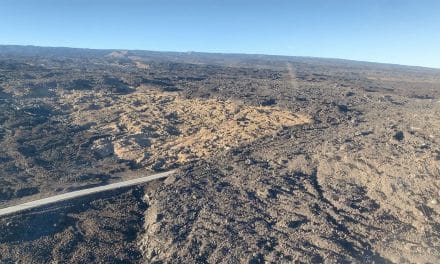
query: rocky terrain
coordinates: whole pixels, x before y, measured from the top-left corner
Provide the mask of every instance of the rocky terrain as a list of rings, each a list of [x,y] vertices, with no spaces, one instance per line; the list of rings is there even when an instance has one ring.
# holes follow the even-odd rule
[[[328,59],[277,56],[94,50],[0,46],[0,206],[4,207],[30,200],[177,168],[177,175],[136,188],[129,188],[0,219],[0,263],[86,262],[119,263],[294,263],[298,262],[327,263],[354,262],[361,263],[437,263],[440,258],[440,70],[423,68]]]

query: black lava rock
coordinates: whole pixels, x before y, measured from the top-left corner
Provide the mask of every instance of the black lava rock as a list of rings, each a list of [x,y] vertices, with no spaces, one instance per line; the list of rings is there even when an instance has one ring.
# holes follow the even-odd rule
[[[341,112],[345,113],[349,111],[349,109],[347,105],[341,104],[339,105],[338,106],[338,110]]]
[[[402,141],[404,138],[404,133],[401,131],[397,131],[393,137],[395,139],[399,141]]]

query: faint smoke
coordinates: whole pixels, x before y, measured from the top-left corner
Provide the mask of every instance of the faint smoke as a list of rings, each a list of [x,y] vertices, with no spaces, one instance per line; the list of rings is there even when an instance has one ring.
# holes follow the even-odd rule
[[[287,63],[287,67],[288,71],[290,87],[292,90],[293,91],[297,90],[297,86],[296,76],[296,72],[294,68],[291,63]]]

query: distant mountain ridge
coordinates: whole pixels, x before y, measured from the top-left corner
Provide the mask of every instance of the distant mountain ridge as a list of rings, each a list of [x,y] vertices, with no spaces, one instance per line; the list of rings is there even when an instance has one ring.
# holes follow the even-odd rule
[[[325,58],[301,56],[293,56],[254,54],[226,53],[188,52],[162,51],[137,50],[117,49],[94,49],[82,48],[60,47],[49,47],[29,45],[0,45],[0,57],[11,56],[25,57],[30,56],[80,58],[95,58],[107,56],[116,53],[123,53],[126,57],[133,56],[142,58],[146,60],[161,60],[165,61],[201,64],[214,64],[236,66],[251,66],[266,65],[269,61],[271,66],[278,67],[285,67],[285,63],[311,64],[325,66],[335,66],[347,69],[356,69],[393,70],[397,69],[410,71],[415,73],[419,72],[440,74],[440,69],[426,67],[406,65],[372,62],[351,60],[334,58]]]

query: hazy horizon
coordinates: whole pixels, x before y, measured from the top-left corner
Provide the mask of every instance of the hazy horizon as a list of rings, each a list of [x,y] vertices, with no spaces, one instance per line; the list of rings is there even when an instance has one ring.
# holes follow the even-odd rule
[[[416,65],[402,64],[385,62],[358,60],[342,58],[330,57],[321,57],[302,55],[293,55],[271,54],[258,53],[220,52],[209,52],[193,50],[184,51],[174,50],[167,50],[135,49],[113,48],[94,48],[80,47],[58,46],[42,46],[30,44],[4,44],[0,43],[0,47],[3,46],[13,46],[26,47],[49,48],[61,48],[74,49],[97,50],[120,51],[136,51],[157,52],[161,52],[168,53],[166,52],[177,53],[192,53],[215,54],[230,55],[265,56],[295,57],[315,59],[338,60],[369,63],[376,64],[391,65],[409,67],[418,67],[432,69],[436,70],[440,70],[440,67],[435,67]]]

